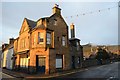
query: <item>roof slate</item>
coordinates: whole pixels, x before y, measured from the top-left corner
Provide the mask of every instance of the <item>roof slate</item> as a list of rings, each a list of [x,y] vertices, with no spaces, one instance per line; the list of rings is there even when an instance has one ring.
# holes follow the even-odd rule
[[[51,16],[47,17],[45,17],[41,18],[36,21],[35,21],[25,18],[30,28],[33,29],[37,26],[37,22],[41,19],[43,19],[41,20],[47,19],[48,22],[49,20],[49,19],[57,15],[58,14],[52,14]]]
[[[26,18],[26,19],[28,23],[28,24],[32,29],[36,26],[37,22],[30,20]]]

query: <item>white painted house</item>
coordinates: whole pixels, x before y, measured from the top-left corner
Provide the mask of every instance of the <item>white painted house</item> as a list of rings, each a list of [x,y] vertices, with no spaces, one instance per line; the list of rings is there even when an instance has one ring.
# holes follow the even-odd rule
[[[9,69],[13,69],[13,58],[12,60],[14,52],[13,49],[13,45],[10,45],[8,49],[8,52],[6,56],[6,68]]]
[[[2,62],[2,67],[5,68],[6,68],[6,62],[7,56],[6,58],[8,51],[8,49],[5,49],[2,54],[3,59],[2,57],[3,61]]]
[[[6,48],[3,49],[2,56],[2,68],[11,69],[13,69],[13,61],[14,47],[13,46],[14,40],[15,39],[11,38],[8,45],[4,47]]]
[[[2,66],[1,67],[2,58],[2,47],[0,47],[0,69]]]

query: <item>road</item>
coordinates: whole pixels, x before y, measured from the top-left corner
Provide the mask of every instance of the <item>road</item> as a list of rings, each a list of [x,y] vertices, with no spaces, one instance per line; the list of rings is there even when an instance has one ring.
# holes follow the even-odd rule
[[[11,76],[4,73],[2,73],[2,78],[15,78]]]
[[[69,80],[70,80],[70,78],[74,79],[75,80],[81,80],[86,79],[84,80],[88,79],[86,80],[92,80],[89,78],[94,78],[94,80],[100,80],[97,78],[105,78],[105,80],[120,80],[120,79],[115,79],[118,78],[118,73],[120,73],[120,70],[118,70],[118,66],[120,69],[120,62],[113,62],[115,63],[104,65],[91,67],[79,70],[79,71],[72,73],[63,74],[62,76],[51,77],[49,78],[54,78],[54,79],[52,80],[58,80],[56,79],[55,78],[65,78],[67,78],[62,80],[68,80],[69,77]],[[3,76],[0,76],[1,79],[1,77],[4,78],[15,78],[11,76],[1,72],[0,74]],[[82,79],[79,79],[80,77]],[[118,65],[119,63],[119,67]],[[77,77],[78,79],[76,79]],[[95,79],[96,78],[98,79]]]
[[[4,73],[2,73],[2,69],[0,67],[0,80],[4,78],[15,78],[11,76]]]
[[[118,78],[118,71],[120,74],[120,71],[118,69],[118,63],[120,66],[120,62],[114,62],[114,63],[106,65],[96,66],[98,67],[93,67],[81,70],[75,73],[61,76],[55,78],[84,78],[82,79],[86,78],[84,79],[93,78],[105,78],[107,80],[115,80],[113,79],[117,80],[114,78]]]

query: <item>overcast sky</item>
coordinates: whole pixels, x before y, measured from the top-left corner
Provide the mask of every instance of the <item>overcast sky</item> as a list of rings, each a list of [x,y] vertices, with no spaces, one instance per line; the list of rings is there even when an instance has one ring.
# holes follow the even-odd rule
[[[75,25],[76,37],[80,39],[81,40],[81,44],[91,43],[96,44],[102,44],[107,45],[114,44],[118,44],[118,7],[116,7],[119,4],[116,2],[13,2],[3,2],[1,8],[2,6],[2,20],[0,18],[0,20],[2,23],[2,25],[0,25],[0,34],[0,43],[1,44],[5,42],[7,43],[9,38],[11,37],[15,38],[19,36],[19,32],[22,25],[23,20],[25,17],[30,19],[36,21],[40,18],[52,15],[52,9],[54,5],[55,4],[57,3],[62,10],[62,15],[66,22],[69,27],[71,23],[74,23]],[[88,12],[92,12],[91,11],[95,13],[83,15],[79,15],[79,14]],[[111,8],[113,9],[107,10],[106,10],[99,12],[98,10],[104,9],[108,9],[106,8]],[[68,16],[73,16],[72,18]],[[75,16],[78,14],[78,17]],[[70,33],[69,31],[69,35],[70,37]],[[68,18],[65,18],[66,17]]]

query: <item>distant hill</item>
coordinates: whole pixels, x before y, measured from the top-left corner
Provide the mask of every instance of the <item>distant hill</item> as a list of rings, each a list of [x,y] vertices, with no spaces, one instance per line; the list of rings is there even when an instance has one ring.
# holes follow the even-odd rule
[[[120,45],[97,45],[89,43],[85,45],[81,45],[83,46],[83,54],[86,58],[90,58],[88,57],[92,54],[95,54],[97,49],[97,47],[104,47],[105,46],[106,47],[108,51],[112,52],[112,53],[120,55]]]

